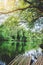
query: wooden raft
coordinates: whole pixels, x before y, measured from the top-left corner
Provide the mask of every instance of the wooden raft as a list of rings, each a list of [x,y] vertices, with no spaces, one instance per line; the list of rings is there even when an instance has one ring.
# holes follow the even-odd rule
[[[29,56],[17,55],[19,56],[15,56],[17,57],[13,59],[8,65],[43,65],[43,56],[39,56],[37,60],[37,61],[32,64],[31,63],[31,57]]]
[[[31,57],[30,56],[26,56],[20,55],[18,56],[9,63],[8,65],[30,65],[31,61]]]

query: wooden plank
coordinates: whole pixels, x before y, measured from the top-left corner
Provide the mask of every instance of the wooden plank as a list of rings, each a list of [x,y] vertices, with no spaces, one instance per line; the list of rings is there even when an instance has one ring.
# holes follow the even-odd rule
[[[31,57],[29,56],[27,56],[23,64],[24,65],[30,65],[31,61]]]
[[[21,55],[19,56],[18,56],[9,63],[8,65],[30,65],[31,59],[31,57],[29,56],[25,56]]]
[[[18,65],[19,62],[20,64],[21,60],[25,57],[23,56],[19,58],[18,61],[14,64],[12,65]]]
[[[23,63],[26,58],[25,55],[20,62],[19,61],[18,65],[23,65]]]
[[[15,57],[8,65],[12,65],[13,63],[17,62],[20,57],[22,57],[22,55],[19,55]]]
[[[39,56],[37,60],[34,64],[35,65],[43,65],[43,56]]]

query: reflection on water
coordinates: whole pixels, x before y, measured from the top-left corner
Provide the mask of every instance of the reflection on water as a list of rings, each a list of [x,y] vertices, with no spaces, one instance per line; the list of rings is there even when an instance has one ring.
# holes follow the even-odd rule
[[[5,62],[0,61],[0,65],[6,65]]]
[[[13,59],[11,58],[15,55],[13,54],[15,51],[15,44],[14,46],[15,42],[13,41],[0,41],[0,60],[1,60],[8,63]],[[1,65],[5,65],[6,64],[0,61],[0,63]],[[13,44],[13,45],[12,46],[12,44]]]
[[[11,41],[0,41],[0,60],[1,60],[7,63],[6,64],[7,65],[14,57],[15,59],[16,53],[18,56],[19,48],[17,51],[17,46],[18,42],[13,41],[9,40]],[[0,61],[0,64],[3,65],[5,65],[5,63],[4,63]],[[4,64],[2,64],[2,63],[3,63]]]

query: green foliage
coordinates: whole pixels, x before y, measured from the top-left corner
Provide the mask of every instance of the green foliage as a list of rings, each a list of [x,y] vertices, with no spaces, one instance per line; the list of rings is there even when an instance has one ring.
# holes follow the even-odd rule
[[[3,23],[0,27],[0,59],[1,59],[7,62],[7,63],[11,61],[16,55],[24,53],[24,52],[29,50],[38,48],[40,43],[42,42],[43,34],[42,32],[42,34],[40,33],[32,32],[29,30],[27,30],[21,26],[22,27],[18,26],[19,23],[15,17],[12,16],[8,18],[4,23],[4,25]],[[8,60],[9,60],[9,61],[8,62]]]
[[[32,8],[30,9],[31,8],[27,9],[21,12],[21,17],[20,15],[21,19],[27,20],[27,22],[31,22],[34,17],[34,20],[37,16],[37,14],[35,10],[37,10]]]

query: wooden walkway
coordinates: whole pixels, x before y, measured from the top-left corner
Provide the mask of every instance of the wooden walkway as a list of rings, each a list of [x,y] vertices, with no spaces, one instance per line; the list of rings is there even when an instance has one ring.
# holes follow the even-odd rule
[[[15,56],[17,57],[11,61],[8,65],[30,65],[31,63],[31,57],[29,56],[17,55],[19,56]],[[36,62],[33,62],[35,63],[31,65],[43,65],[43,56],[39,56]]]

